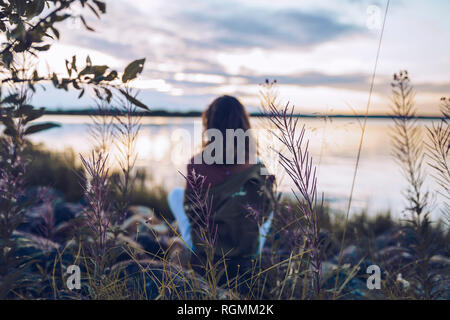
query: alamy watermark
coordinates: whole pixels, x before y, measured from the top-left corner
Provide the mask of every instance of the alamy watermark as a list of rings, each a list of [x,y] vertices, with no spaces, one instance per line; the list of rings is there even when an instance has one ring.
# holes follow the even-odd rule
[[[367,288],[370,290],[378,289],[377,290],[381,289],[381,270],[379,266],[377,265],[371,265],[367,267],[366,273],[371,274],[368,278],[366,282]]]
[[[77,290],[81,289],[81,271],[79,266],[77,265],[69,265],[66,272],[69,276],[66,281],[66,285],[69,290],[77,289]]]
[[[382,11],[380,7],[376,5],[371,5],[367,7],[366,12],[366,25],[369,30],[373,30],[376,31],[381,29],[382,27]]]
[[[261,175],[267,175],[271,172],[275,172],[279,159],[281,146],[279,144],[275,133],[266,129],[227,129],[223,132],[214,128],[203,131],[201,125],[194,125],[194,131],[182,128],[178,128],[173,131],[171,135],[171,142],[170,155],[173,163],[189,164],[191,161],[195,164],[205,164],[209,165],[216,164],[221,165],[246,164],[258,164],[261,160],[261,153],[266,158],[271,160],[266,164],[267,168],[262,169]],[[198,147],[203,145],[203,141],[207,141],[200,151]],[[191,160],[187,155],[196,154]]]

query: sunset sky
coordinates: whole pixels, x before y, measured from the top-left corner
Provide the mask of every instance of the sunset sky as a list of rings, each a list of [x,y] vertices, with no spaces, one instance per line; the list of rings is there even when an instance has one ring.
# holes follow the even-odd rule
[[[40,68],[47,71],[47,64],[55,71],[65,73],[64,59],[76,54],[83,60],[88,53],[95,64],[107,64],[114,68],[122,69],[132,60],[145,57],[147,61],[145,70],[134,86],[141,89],[141,100],[152,108],[184,111],[201,110],[215,97],[222,94],[236,95],[249,107],[258,106],[258,85],[266,79],[278,79],[281,99],[294,103],[300,113],[352,113],[351,108],[361,113],[365,110],[386,1],[324,0],[317,1],[259,0],[222,1],[214,0],[192,1],[168,0],[108,0],[107,14],[99,20],[89,13],[87,21],[97,32],[87,32],[75,21],[66,21],[60,29],[63,38],[40,58]],[[417,92],[416,100],[422,114],[436,114],[441,96],[450,95],[450,0],[393,0],[389,9],[376,80],[371,113],[384,113],[388,110],[391,76],[395,72],[405,68],[409,71]],[[50,90],[35,96],[35,104],[53,108],[62,107],[66,108],[85,107],[92,104],[92,98],[76,99],[76,95]]]

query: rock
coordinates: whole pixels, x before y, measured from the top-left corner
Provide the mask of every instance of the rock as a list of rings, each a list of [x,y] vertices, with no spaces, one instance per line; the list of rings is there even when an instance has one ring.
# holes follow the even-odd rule
[[[146,224],[146,219],[140,215],[134,215],[128,218],[122,223],[121,228],[123,230],[128,234],[134,234],[139,231],[140,226],[142,226]]]
[[[335,255],[339,253],[339,246],[328,231],[320,231],[319,236],[320,249],[326,260],[328,257],[332,257]]]
[[[141,206],[133,206],[129,208],[131,215],[124,222],[121,227],[129,234],[134,234],[137,232],[141,233],[144,232],[143,229],[148,229],[150,232],[155,234],[159,237],[165,236],[169,236],[171,232],[171,228],[167,224],[156,217],[151,209]]]
[[[193,277],[181,271],[170,263],[148,259],[144,260],[123,262],[114,266],[113,269],[121,269],[121,276],[126,279],[127,286],[131,292],[140,294],[151,300],[158,298],[175,300],[180,299],[191,299],[195,298],[192,289],[197,287],[201,281],[195,283],[192,281]],[[145,289],[141,286],[145,282]],[[160,289],[164,286],[164,290]]]
[[[357,275],[355,275],[349,280],[341,292],[340,299],[350,299],[355,300],[368,298],[369,294],[365,280]],[[332,293],[335,286],[335,284],[337,273],[337,265],[333,263],[328,261],[322,263],[322,289]],[[343,264],[340,269],[339,276],[339,283],[341,284],[349,277],[351,272],[354,267],[349,264]]]
[[[407,252],[408,250],[402,247],[398,246],[391,246],[381,250],[377,253],[377,257],[384,260],[390,259]]]
[[[154,224],[158,224],[162,222],[161,221],[160,219],[156,217],[153,210],[147,207],[143,206],[130,206],[129,209],[129,213],[127,216],[127,218],[134,216],[138,216],[147,221],[149,221]]]
[[[362,257],[362,253],[361,251],[357,246],[352,244],[343,250],[341,263],[344,264],[349,264],[353,266],[359,263]],[[339,261],[338,260],[338,255],[334,257],[335,262]]]
[[[329,261],[323,261],[321,265],[321,274],[325,276],[324,277],[330,276],[337,268],[337,264],[333,263]]]
[[[150,229],[160,236],[169,236],[170,230],[170,228],[165,223],[161,223],[156,225],[148,224],[147,225],[149,229]]]
[[[413,235],[412,236],[411,232],[404,228],[394,228],[377,237],[375,241],[377,249],[382,249],[388,247],[398,246],[403,247],[407,247],[411,243]]]
[[[342,299],[347,300],[356,300],[365,299],[369,297],[369,291],[367,287],[367,283],[364,281],[360,279],[355,277],[349,281],[343,291],[341,300]]]
[[[440,255],[435,255],[430,258],[430,268],[433,270],[437,270],[448,269],[450,266],[450,258]]]
[[[58,225],[64,222],[67,222],[75,218],[81,214],[83,212],[84,208],[81,204],[77,203],[70,203],[62,201],[56,201],[54,206],[54,210],[55,224]]]
[[[153,234],[147,231],[148,232],[144,232],[140,233],[139,234],[136,240],[136,241],[146,252],[147,253],[154,256],[158,256],[162,255],[165,248],[165,244],[160,242]]]
[[[32,251],[34,253],[48,252],[59,249],[60,245],[46,238],[37,236],[33,234],[19,231],[16,231],[12,234],[17,241],[17,245],[20,250],[19,255],[32,255]]]
[[[54,227],[52,240],[53,240],[59,243],[63,243],[73,238],[81,227],[84,225],[84,221],[82,219],[76,218],[69,221],[63,222]]]
[[[387,268],[395,270],[401,268],[403,268],[411,263],[415,258],[409,253],[407,249],[397,246],[394,247],[388,247],[383,249],[378,252],[376,256],[378,261],[384,261],[383,265]]]
[[[35,186],[26,189],[23,196],[22,196],[21,200],[26,203],[31,203],[35,205],[39,205],[43,203],[42,199],[45,197],[47,199],[52,201],[58,199],[63,199],[64,195],[59,191],[53,188],[46,186]]]
[[[52,229],[54,226],[54,215],[53,208],[45,204],[40,204],[27,209],[25,212],[22,222],[17,229],[18,230],[23,232],[30,233],[37,235],[42,235],[45,233],[45,229]]]
[[[179,265],[181,267],[188,267],[188,263],[190,258],[190,252],[187,248],[183,240],[178,237],[174,237],[170,239],[169,238],[168,255],[168,261],[172,262],[175,264]]]
[[[33,234],[37,236],[43,236],[49,239],[61,241],[68,237],[60,232],[66,227],[70,225],[72,220],[82,213],[83,207],[79,204],[74,204],[65,202],[61,199],[47,202],[42,202],[27,209],[22,222],[18,229],[20,231]]]

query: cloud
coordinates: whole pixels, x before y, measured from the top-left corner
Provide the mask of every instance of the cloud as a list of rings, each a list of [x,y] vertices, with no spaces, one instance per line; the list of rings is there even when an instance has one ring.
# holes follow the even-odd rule
[[[278,49],[286,48],[309,48],[346,35],[358,33],[364,34],[368,31],[358,25],[339,21],[339,15],[323,10],[308,11],[297,7],[292,8],[288,7],[274,9],[261,5],[249,5],[244,2],[207,0],[197,1],[192,5],[186,5],[186,2],[174,1],[169,4],[159,1],[160,6],[154,6],[153,11],[145,10],[145,5],[122,0],[108,3],[108,14],[99,21],[90,18],[89,22],[100,32],[92,34],[87,33],[82,30],[71,30],[67,40],[71,42],[76,42],[83,46],[90,46],[102,50],[108,50],[123,58],[145,53],[150,58],[178,59],[189,60],[197,58],[200,52],[213,53],[249,48]]]
[[[316,72],[309,72],[287,75],[276,76],[269,74],[255,76],[242,74],[237,76],[223,72],[219,73],[201,73],[197,70],[186,70],[185,73],[177,73],[169,82],[179,86],[186,86],[191,88],[200,87],[206,87],[214,85],[246,85],[250,84],[257,85],[262,84],[266,79],[275,80],[280,84],[285,85],[294,85],[306,87],[327,86],[333,87],[356,86],[360,86],[367,90],[370,76],[364,74],[332,75]]]
[[[365,104],[377,46],[379,33],[366,29],[367,6],[376,4],[382,9],[386,1],[376,0],[309,1],[269,0],[200,0],[194,1],[168,0],[137,1],[127,0],[110,0],[106,14],[100,21],[91,15],[87,22],[97,30],[94,34],[64,23],[60,28],[62,39],[58,48],[49,52],[48,60],[64,67],[63,59],[78,53],[83,56],[92,50],[95,63],[112,65],[120,70],[130,61],[144,56],[147,60],[145,70],[136,86],[142,89],[143,101],[156,108],[200,109],[207,105],[215,95],[225,93],[238,95],[252,105],[257,105],[258,85],[266,79],[277,79],[281,86],[286,86],[285,94],[295,96],[306,106],[313,105],[317,109],[320,105],[341,103],[332,99],[348,100],[355,105]],[[405,68],[413,74],[418,90],[439,95],[448,88],[447,74],[450,67],[446,37],[448,33],[448,19],[437,19],[447,11],[442,9],[449,2],[437,0],[437,5],[426,5],[418,0],[392,3],[377,73],[375,91],[381,98],[390,95],[389,85],[391,74]],[[67,99],[66,103],[58,98],[58,104],[76,105]]]
[[[174,18],[182,25],[188,26],[200,34],[204,33],[206,37],[196,40],[187,39],[189,45],[219,49],[259,47],[264,48],[277,48],[281,46],[298,47],[307,47],[331,40],[349,33],[361,31],[358,26],[340,23],[331,15],[322,12],[310,13],[297,9],[286,9],[272,10],[265,8],[231,5],[219,5],[215,2],[210,2],[214,4],[208,6],[203,10],[184,10]]]

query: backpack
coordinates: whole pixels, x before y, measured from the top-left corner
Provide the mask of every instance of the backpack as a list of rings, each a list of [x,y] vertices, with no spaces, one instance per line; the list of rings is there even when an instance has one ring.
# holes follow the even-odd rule
[[[214,253],[215,259],[228,258],[233,259],[250,258],[257,252],[259,243],[258,237],[259,233],[259,226],[264,219],[268,217],[272,209],[270,193],[272,192],[274,177],[270,175],[261,175],[261,170],[265,169],[264,165],[259,163],[240,172],[232,174],[223,182],[210,188],[207,197],[212,201],[211,207],[212,209],[211,230],[217,230],[214,246]],[[202,249],[205,245],[200,231],[199,220],[194,211],[188,194],[184,199],[186,211],[192,225],[192,230],[191,234],[196,251],[200,254],[204,253]]]

